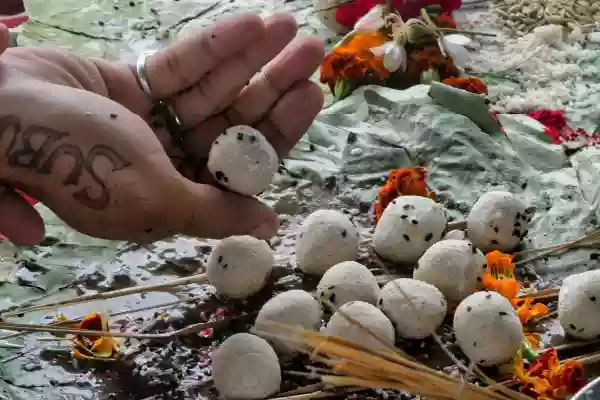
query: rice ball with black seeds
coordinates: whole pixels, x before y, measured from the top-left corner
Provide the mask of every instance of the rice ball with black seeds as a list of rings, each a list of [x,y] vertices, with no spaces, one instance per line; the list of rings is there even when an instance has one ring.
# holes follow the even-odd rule
[[[478,292],[469,296],[460,303],[455,312],[453,323],[457,343],[465,355],[472,361],[485,366],[491,366],[503,364],[516,355],[525,338],[522,324],[519,319],[509,300],[495,292]]]
[[[306,330],[310,330],[317,331],[321,323],[322,315],[322,308],[318,301],[309,293],[303,290],[290,290],[278,294],[266,302],[260,310],[256,318],[255,323],[256,334],[260,335],[261,331],[276,335],[290,336],[290,332],[267,323],[272,322],[300,327]],[[284,342],[272,337],[265,336],[265,339],[270,342],[276,351],[283,354],[295,353],[295,350]]]
[[[212,370],[213,380],[216,388],[222,398],[236,400],[244,400],[263,399],[272,395],[280,389],[282,377],[278,356],[267,341],[257,336],[246,333],[237,333],[225,340],[212,355]]]
[[[351,301],[363,301],[375,305],[380,291],[377,280],[373,274],[366,266],[354,261],[346,261],[335,265],[325,272],[318,285],[316,292],[319,299],[329,301],[338,307]]]
[[[512,252],[527,234],[532,219],[535,213],[535,207],[528,207],[512,193],[504,191],[490,191],[481,196],[472,208],[467,218],[467,230],[469,239],[480,249],[486,253],[497,250],[507,253]]]
[[[447,305],[443,295],[436,287],[425,282],[407,278],[399,278],[386,284],[381,290],[378,306],[394,324],[397,335],[409,339],[423,339],[433,334],[442,324],[447,312]]]
[[[559,293],[558,304],[558,318],[562,327],[566,333],[573,337],[584,340],[595,339],[600,335],[600,270],[593,270],[572,275],[563,280]]]
[[[428,248],[441,239],[447,224],[447,217],[445,208],[441,205],[428,198],[419,196],[400,196],[386,207],[376,227],[373,237],[373,247],[382,258],[393,262],[409,264],[415,263]]]
[[[338,211],[332,210],[318,210],[307,217],[300,228],[296,243],[296,259],[298,267],[307,274],[321,275],[334,265],[344,261],[354,261],[357,256],[360,239],[358,230],[346,215]]]
[[[234,299],[243,299],[256,293],[264,287],[272,271],[275,261],[274,254],[266,241],[250,236],[232,236],[219,241],[210,254],[207,261],[206,270],[209,281],[217,290],[221,294]]]
[[[485,255],[469,241],[465,240],[447,239],[436,243],[428,249],[419,260],[413,272],[413,278],[426,282],[436,287],[448,301],[459,302],[474,292],[478,283],[482,278],[487,268]]]
[[[218,183],[234,192],[245,195],[252,196],[262,193],[271,183],[278,169],[279,161],[277,153],[265,137],[258,131],[250,126],[238,125],[229,128],[214,141],[209,152],[207,167]]]
[[[338,336],[369,349],[378,350],[385,350],[394,344],[394,328],[390,320],[376,307],[371,304],[360,301],[354,301],[345,304],[336,311],[330,319],[326,326],[321,329],[321,333],[328,336]],[[361,326],[354,324],[345,315],[358,322]],[[369,332],[360,327],[364,327],[374,334],[377,338],[373,337]]]

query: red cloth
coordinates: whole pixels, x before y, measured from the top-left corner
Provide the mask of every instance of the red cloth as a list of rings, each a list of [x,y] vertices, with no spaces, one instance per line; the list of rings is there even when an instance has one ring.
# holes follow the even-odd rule
[[[581,129],[574,129],[569,125],[565,115],[560,110],[543,109],[530,113],[529,116],[543,124],[545,128],[545,133],[551,137],[554,144],[561,144],[568,141],[582,140],[587,146],[600,146],[600,132],[591,133]]]
[[[421,9],[433,5],[440,5],[442,13],[449,13],[461,7],[461,0],[392,0],[392,5],[400,14],[404,20],[411,18],[419,17]],[[385,4],[385,0],[355,0],[355,1],[336,8],[336,22],[350,29],[352,29],[358,20],[376,5],[381,4]]]
[[[28,21],[29,17],[25,9],[23,0],[0,0],[0,23],[1,23],[12,29]]]

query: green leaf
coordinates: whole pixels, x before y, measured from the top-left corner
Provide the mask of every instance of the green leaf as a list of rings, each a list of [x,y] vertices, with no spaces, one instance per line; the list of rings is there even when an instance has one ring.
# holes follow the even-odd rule
[[[429,96],[439,104],[456,113],[467,117],[480,127],[486,133],[493,135],[501,134],[502,130],[501,126],[497,120],[491,115],[487,101],[485,96],[473,93],[434,81],[430,85]]]

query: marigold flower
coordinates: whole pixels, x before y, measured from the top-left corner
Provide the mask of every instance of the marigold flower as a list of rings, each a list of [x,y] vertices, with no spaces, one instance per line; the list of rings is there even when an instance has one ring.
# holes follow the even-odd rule
[[[71,353],[75,358],[82,359],[112,359],[119,352],[119,341],[115,338],[111,336],[93,335],[74,335],[72,339],[76,346]],[[94,312],[86,316],[76,328],[103,332],[108,332],[108,319],[98,312]]]
[[[454,77],[450,78],[444,79],[443,83],[447,85],[451,86],[474,93],[479,94],[488,94],[488,89],[484,82],[480,79],[475,77]]]
[[[526,370],[522,358],[518,359],[515,364],[515,374],[520,383],[520,391],[538,400],[563,400],[567,399],[583,387],[586,383],[583,371],[583,363],[575,360],[568,360],[561,364],[558,358],[557,352],[555,348],[551,348],[542,353]]]
[[[549,314],[549,310],[547,306],[541,303],[537,303],[533,304],[534,299],[529,297],[523,298],[515,298],[511,300],[511,302],[517,313],[522,323],[526,324],[533,319]]]
[[[378,47],[386,43],[389,39],[384,33],[378,32],[357,32],[344,43],[333,49],[325,58],[320,67],[320,81],[329,85],[331,90],[337,98],[345,97],[339,93],[335,93],[335,86],[341,79],[356,87],[361,85],[382,83],[391,73],[384,67],[383,56],[376,56],[370,49]]]
[[[496,250],[486,254],[487,271],[484,275],[482,281],[483,286],[489,290],[495,291],[510,300],[515,298],[520,288],[520,285],[515,278],[515,266],[511,255]]]
[[[426,181],[427,173],[425,168],[420,167],[414,168],[401,168],[390,172],[384,186],[379,190],[377,203],[375,205],[375,216],[376,222],[378,222],[385,208],[396,198],[400,196],[407,195],[427,197],[435,200],[435,194],[429,192]]]

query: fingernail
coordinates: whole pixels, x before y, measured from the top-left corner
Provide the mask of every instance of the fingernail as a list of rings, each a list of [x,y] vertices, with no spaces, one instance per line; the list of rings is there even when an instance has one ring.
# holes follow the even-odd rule
[[[263,222],[259,227],[252,231],[251,235],[259,239],[268,240],[277,234],[279,227],[279,219],[275,218],[274,220]]]

